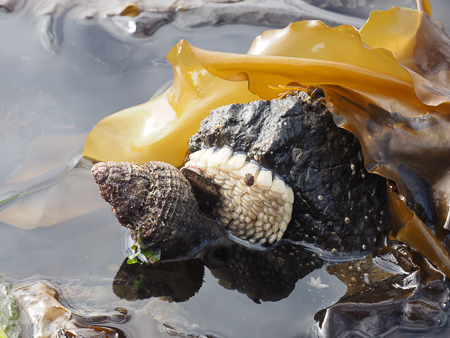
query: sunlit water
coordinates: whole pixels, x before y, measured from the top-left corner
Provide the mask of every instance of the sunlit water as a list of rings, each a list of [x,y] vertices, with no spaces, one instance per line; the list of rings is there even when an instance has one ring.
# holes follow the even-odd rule
[[[59,46],[53,51],[46,50],[42,44],[36,16],[29,12],[18,10],[12,13],[0,13],[0,200],[28,190],[46,186],[67,178],[80,157],[86,135],[100,119],[124,108],[147,101],[159,88],[172,78],[172,68],[164,56],[180,39],[185,38],[195,46],[207,49],[243,53],[247,51],[254,37],[267,30],[268,26],[228,25],[187,29],[174,23],[162,26],[149,38],[132,38],[109,33],[94,21],[80,20],[76,12],[69,12],[61,22]],[[313,333],[314,314],[338,301],[346,291],[346,285],[326,271],[327,264],[298,280],[289,296],[281,300],[256,303],[245,294],[222,287],[208,268],[204,269],[203,283],[195,295],[180,304],[155,297],[148,299],[131,301],[119,298],[113,291],[113,281],[129,251],[130,242],[127,231],[119,225],[109,207],[99,196],[94,182],[90,180],[89,166],[77,168],[77,179],[86,181],[86,187],[74,194],[74,200],[90,199],[92,212],[60,222],[56,225],[25,230],[0,222],[0,270],[7,279],[20,285],[46,279],[61,291],[62,301],[77,314],[86,316],[105,315],[96,324],[111,326],[123,331],[127,337],[168,336],[161,324],[167,324],[184,333],[209,334],[215,337],[304,337]],[[113,315],[118,307],[126,308],[130,315],[129,321],[113,321]],[[26,203],[47,203],[51,198],[44,194]],[[319,277],[324,288],[313,288],[311,282]],[[441,0],[436,6],[438,19],[445,4]],[[12,201],[0,207],[0,212],[13,205]],[[53,201],[62,198],[54,190]],[[23,204],[25,214],[30,205]],[[360,7],[355,15],[362,17]],[[348,9],[340,13],[350,14]],[[91,196],[82,195],[94,191]],[[42,215],[51,218],[56,215]],[[363,15],[368,9],[363,7]]]

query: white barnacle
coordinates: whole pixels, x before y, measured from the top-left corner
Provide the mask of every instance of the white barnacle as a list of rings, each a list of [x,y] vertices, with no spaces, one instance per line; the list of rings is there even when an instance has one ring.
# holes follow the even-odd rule
[[[257,240],[263,237],[264,236],[264,232],[260,231],[262,232],[256,232],[256,233],[253,237],[254,240]]]
[[[214,150],[213,148],[209,148],[204,152],[202,154],[197,161],[197,166],[199,166],[199,169],[205,169],[207,164],[208,159],[209,159],[214,152]]]
[[[232,154],[232,150],[231,149],[227,147],[223,147],[218,150],[215,151],[211,157],[207,160],[208,167],[213,167],[219,169],[221,168],[221,163],[226,163]]]
[[[221,169],[225,172],[225,170],[229,174],[234,171],[238,170],[243,166],[246,161],[246,155],[244,154],[239,153],[232,156],[231,156],[229,160],[221,165]]]
[[[272,184],[272,172],[269,170],[263,169],[259,171],[259,174],[256,180],[256,186],[260,187],[263,190],[269,190]]]
[[[198,151],[190,154],[189,157],[190,161],[186,163],[189,164],[190,162],[194,163],[197,162],[200,158],[206,151],[206,149],[202,149]]]

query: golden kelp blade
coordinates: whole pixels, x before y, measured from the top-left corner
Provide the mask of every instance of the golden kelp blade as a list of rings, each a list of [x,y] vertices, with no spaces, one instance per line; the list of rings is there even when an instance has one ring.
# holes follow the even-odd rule
[[[166,92],[157,98],[141,105],[129,108],[105,118],[97,124],[88,136],[83,155],[96,161],[127,161],[141,163],[153,160],[163,161],[178,166],[182,165],[186,156],[188,140],[198,129],[202,120],[208,115],[210,110],[231,103],[242,103],[260,99],[247,89],[248,84],[244,82],[237,83],[221,79],[208,73],[198,61],[187,42],[182,39],[169,53],[167,57],[172,64],[174,71],[174,83]]]
[[[269,31],[256,38],[247,55],[211,52],[196,48],[192,48],[204,67],[214,75],[233,81],[250,80],[250,90],[267,99],[275,98],[278,92],[268,86],[287,85],[291,82],[296,82],[303,85],[337,85],[357,90],[370,92],[378,84],[383,84],[389,87],[380,88],[380,93],[388,97],[393,93],[389,90],[399,86],[402,90],[407,91],[411,81],[408,72],[399,66],[392,54],[384,50],[370,50],[363,46],[359,32],[353,27],[344,25],[332,29],[319,21],[303,21],[291,24],[286,29]]]
[[[395,56],[398,62],[410,72],[415,84],[416,93],[423,103],[430,105],[438,105],[450,100],[449,84],[450,80],[450,63],[448,58],[450,51],[450,38],[445,32],[441,24],[434,21],[431,17],[420,12],[396,7],[394,7],[387,11],[373,11],[368,21],[361,30],[362,39],[370,48],[382,48],[390,50]]]

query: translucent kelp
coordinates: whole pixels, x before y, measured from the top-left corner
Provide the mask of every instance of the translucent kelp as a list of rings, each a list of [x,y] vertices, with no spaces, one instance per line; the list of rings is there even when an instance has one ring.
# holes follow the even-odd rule
[[[128,161],[142,163],[152,160],[159,160],[178,166],[183,165],[186,154],[189,138],[197,131],[201,121],[206,117],[210,110],[226,104],[249,102],[259,98],[247,90],[247,84],[243,82],[231,82],[212,75],[202,66],[188,44],[182,42],[171,50],[167,58],[172,64],[174,71],[174,83],[165,93],[153,100],[138,106],[129,108],[108,117],[98,123],[90,134],[86,143],[83,155],[94,160],[109,161]]]
[[[328,107],[337,125],[348,130],[358,137],[363,149],[366,168],[395,182],[398,193],[393,200],[405,197],[407,203],[392,203],[393,212],[405,215],[406,206],[413,210],[414,224],[423,229],[422,234],[411,230],[411,222],[404,217],[395,218],[403,225],[407,224],[398,237],[418,250],[444,270],[448,259],[437,253],[443,250],[422,222],[449,228],[449,196],[450,138],[449,134],[450,93],[448,53],[450,49],[450,41],[440,24],[432,19],[428,0],[418,4],[419,10],[394,7],[384,12],[374,12],[361,30],[345,25],[331,28],[318,21],[305,21],[293,23],[284,29],[268,31],[256,38],[247,55],[214,52],[198,49],[181,40],[169,53],[167,57],[174,67],[174,84],[164,94],[152,101],[115,114],[101,121],[89,135],[83,155],[95,160],[114,160],[143,162],[151,160],[162,160],[178,166],[183,162],[187,147],[187,140],[198,128],[200,122],[211,109],[228,103],[250,101],[256,98],[273,99],[290,88],[304,90],[309,87],[319,87],[324,90]]]

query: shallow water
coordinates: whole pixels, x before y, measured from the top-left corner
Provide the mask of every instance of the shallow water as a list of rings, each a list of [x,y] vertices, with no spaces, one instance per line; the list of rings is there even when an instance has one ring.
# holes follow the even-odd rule
[[[119,225],[107,204],[102,201],[90,176],[88,163],[73,169],[80,157],[86,135],[100,119],[120,110],[146,101],[172,78],[172,68],[164,56],[180,39],[185,38],[195,46],[207,49],[245,53],[256,36],[267,30],[269,26],[229,25],[188,28],[176,21],[162,26],[147,38],[132,36],[101,21],[80,19],[79,12],[72,10],[56,23],[56,40],[46,40],[51,34],[42,30],[42,17],[30,10],[27,4],[11,13],[0,12],[0,138],[0,200],[34,189],[39,191],[0,205],[0,215],[4,221],[0,226],[0,270],[8,280],[21,285],[40,280],[49,281],[61,291],[62,301],[77,314],[88,317],[99,315],[91,322],[120,329],[127,337],[168,336],[169,328],[161,327],[162,322],[181,332],[226,337],[303,337],[313,334],[314,314],[338,301],[346,292],[347,286],[335,276],[327,273],[327,263],[296,281],[294,290],[288,296],[276,301],[263,301],[259,304],[244,293],[222,287],[215,276],[214,263],[204,268],[203,280],[190,298],[180,303],[167,301],[155,296],[147,299],[133,300],[118,297],[113,288],[113,282],[129,252],[130,241],[127,231]],[[7,224],[5,220],[13,221],[20,212],[25,219],[22,223],[48,224],[55,219],[56,225],[26,230]],[[118,306],[127,309],[130,316],[129,320],[114,320]],[[84,183],[82,187],[66,185],[62,187],[53,183],[72,179]],[[91,207],[82,212],[74,207],[73,214],[66,215],[60,210],[68,210],[71,204]],[[437,19],[442,13],[441,7],[449,5],[440,0],[435,7]],[[310,286],[319,277],[324,286],[317,288]],[[177,281],[175,277],[168,277],[176,283],[184,284],[185,280]],[[367,7],[355,17],[364,17]],[[64,196],[68,190],[72,192],[71,199]],[[316,11],[319,18],[324,12]],[[434,335],[446,334],[441,330]],[[15,206],[14,212],[7,214]]]

